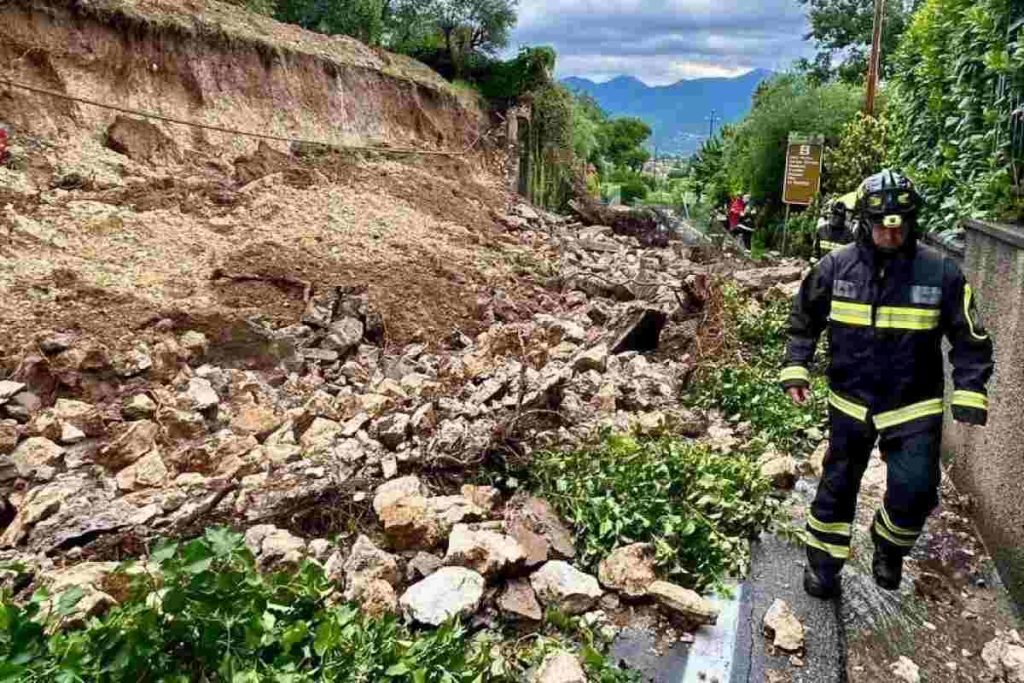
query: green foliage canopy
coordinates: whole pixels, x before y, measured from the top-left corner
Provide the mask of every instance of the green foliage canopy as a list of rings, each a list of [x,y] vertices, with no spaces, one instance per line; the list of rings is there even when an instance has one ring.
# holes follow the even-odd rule
[[[928,201],[924,219],[926,227],[935,230],[953,227],[966,217],[1024,218],[1024,202],[1013,192],[1009,128],[1010,118],[1010,98],[1000,95],[1002,90],[1024,95],[1024,42],[1019,31],[1013,42],[1006,41],[1012,8],[1012,0],[926,0],[916,14],[895,59],[896,70],[891,82],[886,114],[894,127],[895,143],[891,160],[914,178]]]
[[[861,84],[866,81],[869,57],[873,36],[874,0],[798,0],[806,7],[811,26],[810,38],[815,42],[818,52],[813,60],[801,60],[797,66],[819,82],[827,82],[837,78],[848,83]],[[890,76],[894,68],[891,59],[908,24],[911,11],[915,2],[903,0],[886,0],[883,32],[881,73],[883,78]]]

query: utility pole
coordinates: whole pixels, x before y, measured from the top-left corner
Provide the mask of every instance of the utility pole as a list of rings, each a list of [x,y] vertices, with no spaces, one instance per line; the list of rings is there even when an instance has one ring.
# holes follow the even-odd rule
[[[714,133],[715,127],[716,122],[720,120],[720,117],[717,116],[717,109],[712,109],[710,116],[705,119],[709,121],[709,140],[714,137]]]
[[[871,117],[875,116],[877,94],[880,71],[885,4],[885,0],[875,0],[875,9],[873,29],[873,39],[869,65],[865,113]]]

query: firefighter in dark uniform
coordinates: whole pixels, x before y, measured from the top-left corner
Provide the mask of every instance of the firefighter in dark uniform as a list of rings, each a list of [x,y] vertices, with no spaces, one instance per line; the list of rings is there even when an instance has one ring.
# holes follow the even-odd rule
[[[828,215],[821,220],[816,242],[816,255],[819,259],[831,252],[855,241],[855,232],[851,224],[855,218],[857,191],[836,198],[828,209]]]
[[[875,547],[873,571],[877,584],[892,591],[901,585],[903,558],[910,552],[939,500],[941,427],[944,409],[943,336],[949,340],[955,390],[951,398],[953,419],[966,424],[986,425],[989,400],[985,389],[993,371],[993,345],[977,314],[972,290],[956,262],[923,245],[915,237],[921,199],[910,181],[896,172],[886,171],[866,179],[858,192],[857,209],[860,222],[857,242],[827,254],[804,281],[789,320],[789,341],[786,367],[780,376],[784,389],[800,405],[810,397],[810,367],[820,335],[828,331],[831,440],[818,493],[808,516],[806,535],[808,565],[804,579],[806,592],[824,599],[838,594],[840,572],[850,555],[852,526],[861,481],[876,441],[887,461],[887,490],[882,507],[876,512],[871,532]]]

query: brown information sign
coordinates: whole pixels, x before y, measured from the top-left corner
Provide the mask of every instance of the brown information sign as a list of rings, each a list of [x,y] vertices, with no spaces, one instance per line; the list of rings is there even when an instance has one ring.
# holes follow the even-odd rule
[[[824,136],[793,133],[789,137],[783,199],[785,204],[805,206],[810,205],[820,189],[824,148]]]

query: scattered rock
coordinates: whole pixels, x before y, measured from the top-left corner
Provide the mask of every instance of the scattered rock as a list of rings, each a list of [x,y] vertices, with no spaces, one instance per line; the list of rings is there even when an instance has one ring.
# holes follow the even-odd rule
[[[488,529],[479,529],[463,524],[456,524],[450,536],[448,549],[445,559],[447,565],[467,567],[486,577],[492,577],[524,562],[526,558],[525,552],[514,538]]]
[[[783,284],[801,280],[805,265],[785,265],[776,267],[752,269],[733,273],[733,278],[742,290],[746,292],[764,290],[777,284]]]
[[[513,500],[508,506],[506,516],[510,532],[526,549],[530,558],[536,558],[541,554],[536,537],[540,537],[546,547],[543,554],[558,559],[573,560],[576,555],[576,550],[571,532],[562,522],[552,506],[545,500],[535,497],[522,497]],[[531,538],[524,530],[535,536]]]
[[[0,382],[0,405],[5,403],[26,388],[25,384],[18,382],[4,380]]]
[[[647,592],[669,616],[689,625],[714,625],[717,621],[719,612],[718,608],[695,592],[691,590],[663,581],[656,581],[648,587]]]
[[[289,565],[294,566],[300,563],[306,549],[306,542],[283,529],[276,528],[265,535],[261,542],[259,560],[262,565],[268,567],[283,565]]]
[[[380,549],[367,536],[359,536],[351,549],[350,554],[343,567],[345,575],[346,585],[345,599],[351,601],[358,601],[365,588],[373,581],[379,580],[393,586],[398,584],[401,578],[396,558],[392,555]]]
[[[64,399],[58,399],[54,407],[54,414],[61,422],[73,425],[90,437],[101,436],[105,431],[105,424],[101,412],[93,405],[79,401]]]
[[[519,620],[531,622],[539,622],[543,617],[543,612],[532,587],[526,579],[514,579],[509,581],[499,598],[497,604],[500,611],[506,616],[514,620]]]
[[[896,680],[902,681],[905,683],[920,683],[921,679],[920,670],[918,666],[912,660],[902,655],[897,661],[890,665],[890,667]]]
[[[766,635],[770,638],[775,649],[782,652],[793,654],[801,652],[804,647],[805,638],[804,627],[786,602],[780,599],[776,599],[766,613],[764,619],[764,627]]]
[[[337,422],[317,417],[299,439],[299,443],[307,455],[322,453],[328,451],[342,431],[342,426]]]
[[[189,382],[185,397],[189,408],[201,413],[219,405],[220,399],[217,393],[208,379],[197,377],[193,377]]]
[[[577,657],[566,651],[557,651],[546,656],[533,679],[533,683],[587,683],[588,679]]]
[[[43,468],[49,467],[55,464],[64,455],[64,449],[49,439],[42,437],[30,437],[17,446],[10,456],[19,476],[26,478],[34,476]]]
[[[762,476],[769,480],[777,490],[789,490],[794,487],[799,476],[799,466],[796,460],[790,456],[769,448],[761,457],[757,463]]]
[[[653,545],[638,543],[617,549],[599,564],[598,579],[604,587],[618,592],[628,599],[638,599],[647,595],[648,587],[657,580],[655,568],[655,549]]]
[[[601,373],[606,371],[609,353],[609,349],[607,345],[601,344],[585,351],[576,358],[573,364],[573,369],[579,372],[595,371]]]
[[[479,607],[483,598],[485,583],[484,578],[476,572],[462,567],[444,567],[425,579],[412,586],[401,596],[400,604],[407,617],[415,622],[435,627],[454,617],[472,615]]]
[[[19,437],[19,432],[17,422],[13,420],[0,420],[0,455],[5,455],[11,453],[17,445]]]
[[[378,440],[387,448],[394,450],[407,439],[410,429],[410,416],[403,413],[393,413],[380,419],[375,426]]]
[[[373,502],[373,509],[379,516],[386,509],[400,502],[404,499],[412,497],[425,497],[426,491],[418,477],[408,476],[389,481],[379,486],[376,490]]]
[[[122,414],[126,420],[139,420],[150,419],[155,415],[157,408],[156,403],[148,396],[144,394],[138,394],[133,396],[126,402],[122,408]]]
[[[435,555],[420,551],[406,564],[406,577],[409,582],[414,582],[420,580],[429,576],[444,566],[444,561]]]
[[[988,669],[994,673],[1000,681],[1008,683],[1024,683],[1024,640],[1017,631],[1011,631],[1007,633],[997,633],[996,638],[987,644],[982,650],[981,657]]]
[[[174,140],[161,131],[156,125],[149,121],[126,116],[119,114],[107,129],[105,143],[107,147],[136,161],[150,161],[163,157],[176,158],[179,154]]]
[[[539,599],[545,606],[554,607],[569,615],[580,615],[592,609],[602,595],[597,579],[576,569],[571,565],[563,561],[549,561],[530,577],[530,582]]]

